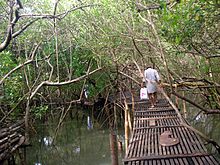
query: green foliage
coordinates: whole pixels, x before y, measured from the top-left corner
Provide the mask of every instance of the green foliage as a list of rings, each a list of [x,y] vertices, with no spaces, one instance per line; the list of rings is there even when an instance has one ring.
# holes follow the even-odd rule
[[[22,78],[21,74],[22,73],[16,72],[14,73],[4,81],[3,91],[4,95],[4,101],[7,101],[11,102],[7,104],[13,105],[11,104],[16,103],[17,100],[20,96],[20,92],[22,88]],[[17,65],[13,59],[14,59],[11,53],[2,51],[0,54],[0,76],[1,78],[12,69]]]
[[[46,18],[38,20],[14,40],[10,49],[15,49],[18,54],[14,55],[7,51],[0,53],[0,75],[1,77],[17,66],[18,62],[24,62],[28,60],[35,47],[36,43],[42,42],[38,49],[34,62],[23,67],[12,74],[4,81],[4,96],[5,100],[15,103],[21,96],[29,92],[33,92],[43,81],[48,81],[50,76],[50,82],[64,82],[85,75],[89,66],[93,70],[100,66],[105,68],[105,70],[88,77],[86,82],[91,98],[95,97],[99,93],[103,93],[106,86],[112,89],[117,85],[118,77],[116,69],[125,68],[135,60],[141,65],[148,62],[150,59],[161,64],[159,52],[160,47],[164,50],[165,57],[170,65],[169,69],[176,71],[180,76],[195,76],[200,74],[204,75],[209,72],[209,67],[204,58],[189,58],[184,51],[189,50],[196,54],[193,44],[202,44],[202,39],[208,36],[216,33],[217,25],[217,6],[215,0],[206,1],[204,0],[183,0],[171,8],[165,0],[159,0],[139,1],[146,6],[152,6],[160,4],[161,8],[153,10],[138,12],[135,1],[101,0],[75,1],[69,1],[61,0],[58,4],[56,13],[60,18],[56,20],[56,24],[54,24],[54,19]],[[47,99],[50,97],[63,97],[69,100],[77,98],[78,100],[84,81],[59,87],[43,87],[39,89],[40,94]],[[24,9],[20,10],[21,14],[53,15],[55,1],[39,0],[33,1],[26,0],[22,1]],[[47,111],[47,107],[41,106],[31,110],[37,118],[41,118]],[[17,31],[33,18],[22,17],[15,26],[15,31]],[[162,47],[158,43],[157,39],[153,30],[149,22],[152,20],[155,24],[155,30],[159,31]],[[4,34],[9,22],[5,19],[1,28],[1,34]],[[93,5],[73,11],[69,10],[87,4]],[[217,39],[209,45],[211,45],[210,51],[214,54],[213,48],[218,41]],[[135,39],[136,45],[141,53],[138,53],[131,39]],[[24,70],[26,73],[26,79],[22,79]],[[175,50],[178,45],[183,49]],[[5,3],[0,2],[0,6],[5,6]],[[61,88],[61,94],[56,90]],[[213,69],[218,70],[217,64]],[[28,84],[30,88],[26,88],[28,79]],[[7,15],[4,10],[2,15]],[[195,71],[195,68],[199,68],[199,71]],[[59,70],[59,81],[57,75]],[[215,34],[213,38],[218,38]],[[171,4],[175,1],[170,0]],[[3,40],[4,35],[0,36]],[[184,67],[187,66],[188,72]]]
[[[192,40],[193,37],[200,31],[202,26],[204,25],[205,21],[204,15],[205,11],[200,7],[205,4],[200,3],[196,3],[192,0],[185,2],[181,2],[175,10],[168,10],[166,6],[160,11],[161,33],[161,35],[167,39],[167,41],[177,44],[180,44],[187,43]]]
[[[21,81],[22,79],[18,76],[13,76],[15,77],[11,77],[10,80],[6,80],[6,82],[4,86],[4,95],[5,99],[9,101],[11,105],[12,105],[12,104],[17,102],[17,98],[18,100],[21,96],[21,91],[23,86],[22,85],[22,81]]]
[[[4,52],[0,52],[0,76],[2,77],[4,75],[16,66],[15,59],[11,53],[7,51],[2,51]]]
[[[42,106],[35,107],[32,109],[31,110],[31,111],[36,118],[38,119],[42,119],[42,117],[46,114],[48,110],[48,106],[46,105],[40,105]]]
[[[92,52],[90,50],[81,48],[75,48],[75,50],[72,55],[72,65],[71,63],[72,68],[70,68],[74,70],[74,75],[78,77],[79,76],[81,76],[86,73],[88,66],[88,64],[92,57]]]
[[[200,70],[204,75],[208,75],[209,73],[209,67],[211,67],[207,64],[207,60],[205,58],[201,58],[200,63]]]
[[[91,77],[90,79],[92,80],[93,84],[88,81],[87,85],[88,84],[89,97],[91,98],[95,97],[100,93],[104,93],[104,90],[106,86],[110,83],[109,73],[108,72],[104,72],[106,73],[96,74],[92,76]]]

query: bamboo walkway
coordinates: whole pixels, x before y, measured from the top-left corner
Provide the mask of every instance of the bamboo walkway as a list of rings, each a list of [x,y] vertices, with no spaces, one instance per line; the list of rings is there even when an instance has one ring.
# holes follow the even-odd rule
[[[25,139],[23,133],[24,135],[24,122],[23,120],[21,121],[17,121],[17,123],[14,123],[10,125],[0,126],[0,165],[2,165],[5,160],[9,159],[18,148],[23,144]]]
[[[135,105],[133,131],[131,138],[129,142],[128,150],[126,154],[124,161],[123,159],[125,165],[218,165],[220,164],[216,158],[208,153],[202,141],[198,135],[188,128],[185,127],[180,124],[180,120],[175,110],[164,100],[160,100],[156,108],[149,109],[146,102],[136,102]]]

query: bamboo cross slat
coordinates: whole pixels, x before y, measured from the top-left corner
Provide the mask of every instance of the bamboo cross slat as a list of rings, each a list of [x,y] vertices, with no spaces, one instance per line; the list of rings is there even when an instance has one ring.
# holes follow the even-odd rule
[[[2,128],[0,128],[0,163],[7,159],[12,155],[15,150],[23,144],[24,140],[24,136],[22,135],[23,133],[24,121],[22,120],[23,121],[19,121],[14,124],[8,125],[8,127]]]

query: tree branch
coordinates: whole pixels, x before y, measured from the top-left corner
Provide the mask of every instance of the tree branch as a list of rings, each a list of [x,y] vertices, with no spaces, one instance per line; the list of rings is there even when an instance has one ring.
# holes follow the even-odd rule
[[[18,5],[13,11],[14,3],[11,7],[10,5],[9,18],[9,22],[7,30],[5,39],[4,40],[0,45],[0,52],[1,52],[9,45],[12,38],[12,35],[15,24],[16,24],[20,17],[19,16],[19,9],[21,9],[20,6],[22,7],[21,3],[20,2],[19,0],[20,5]],[[14,14],[14,19],[13,17]]]
[[[138,84],[139,84],[141,83],[132,77],[120,71],[119,72],[119,73],[125,76],[126,77],[127,77],[132,80]]]
[[[138,12],[141,12],[147,10],[161,9],[162,7],[162,5],[157,4],[159,5],[145,6],[144,5],[138,2],[136,4],[138,8]],[[167,6],[171,4],[170,3],[169,0],[166,4]]]
[[[31,25],[38,20],[38,18],[29,22],[20,29],[14,33],[12,34],[12,38],[15,38],[16,37],[29,27]]]
[[[206,109],[194,102],[187,98],[182,96],[175,92],[172,92],[172,94],[173,94],[179,98],[186,101],[191,104],[203,111],[205,114],[220,114],[220,110],[218,109]]]
[[[37,87],[32,93],[30,97],[30,99],[33,97],[42,86],[61,86],[66,85],[77,82],[82,80],[90,75],[91,75],[101,70],[102,70],[102,68],[98,68],[93,71],[91,71],[91,72],[80,77],[76,78],[72,80],[62,82],[58,82],[44,81],[40,83]]]
[[[21,14],[20,17],[36,18],[38,18],[45,19],[43,18],[54,19],[54,18],[61,19],[65,17],[65,16],[71,12],[76,11],[76,10],[88,7],[98,6],[98,4],[89,4],[87,5],[86,5],[74,7],[66,11],[56,15],[52,14]]]
[[[10,6],[9,17],[9,22],[8,27],[6,31],[6,36],[4,40],[1,44],[0,42],[0,52],[1,52],[6,49],[9,44],[10,44],[11,40],[19,35],[31,25],[39,19],[53,19],[57,18],[58,19],[62,19],[71,12],[73,12],[73,11],[87,7],[97,6],[97,4],[90,4],[81,6],[77,6],[70,9],[69,10],[57,15],[49,14],[23,14],[19,15],[19,10],[23,8],[22,4],[20,0],[16,0],[16,4],[14,4]],[[35,20],[31,21],[24,26],[19,30],[17,32],[13,33],[14,28],[19,19],[23,17],[37,18]],[[13,10],[14,6],[16,6],[15,9],[14,8]],[[60,0],[56,1],[58,2]],[[14,15],[14,19],[13,17]]]
[[[6,78],[17,70],[26,65],[29,64],[34,61],[34,56],[36,55],[36,51],[37,51],[41,43],[39,43],[35,48],[32,53],[31,56],[31,58],[22,64],[19,65],[8,72],[0,81],[0,86]]]

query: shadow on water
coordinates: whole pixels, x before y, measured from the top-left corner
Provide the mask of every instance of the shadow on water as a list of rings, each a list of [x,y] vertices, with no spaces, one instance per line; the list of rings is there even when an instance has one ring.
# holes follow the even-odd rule
[[[27,148],[27,164],[30,165],[111,165],[110,136],[109,137],[110,132],[108,128],[96,128],[93,124],[91,119],[88,115],[87,117],[83,117],[83,120],[69,119],[62,124],[56,139],[56,141],[53,145],[53,139],[54,131],[57,125],[57,122],[47,122],[47,124],[42,124],[38,123],[36,129],[37,133],[32,138],[32,147]],[[119,165],[123,165],[122,164],[123,153],[119,153]],[[119,137],[123,137],[122,133]]]

